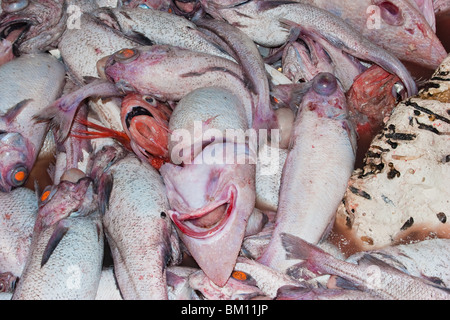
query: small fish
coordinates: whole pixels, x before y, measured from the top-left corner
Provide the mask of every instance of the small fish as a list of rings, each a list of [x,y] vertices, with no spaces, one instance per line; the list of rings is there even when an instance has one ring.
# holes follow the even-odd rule
[[[281,179],[278,208],[275,220],[274,234],[268,247],[258,261],[277,270],[286,270],[292,262],[285,259],[279,235],[284,232],[291,233],[317,244],[326,233],[334,218],[335,212],[341,201],[347,186],[347,182],[353,171],[355,158],[356,138],[352,123],[348,117],[348,110],[344,94],[335,77],[329,73],[320,73],[311,82],[311,88],[303,98],[295,121],[290,143],[289,152],[285,162]]]
[[[30,251],[27,262],[13,296],[13,300],[62,300],[95,299],[101,274],[103,255],[103,230],[94,192],[92,180],[85,176],[76,182],[61,179],[60,184],[48,186],[40,195],[38,216],[35,223]]]
[[[173,259],[172,254],[172,245],[177,245],[178,239],[172,235],[171,222],[169,216],[169,206],[163,181],[158,171],[145,162],[141,162],[134,154],[121,151],[120,147],[106,146],[97,153],[92,165],[91,174],[96,179],[99,196],[99,202],[106,238],[111,249],[114,265],[114,271],[121,294],[125,300],[134,299],[168,299],[166,272],[169,261]]]
[[[48,124],[33,121],[34,114],[43,110],[61,94],[65,80],[65,73],[64,66],[55,58],[46,53],[24,55],[9,62],[0,67],[1,94],[2,98],[0,102],[0,156],[2,160],[0,166],[0,191],[7,192],[13,188],[24,185],[35,162],[48,131]]]
[[[446,288],[429,281],[409,275],[373,257],[370,258],[366,257],[365,263],[355,264],[347,262],[337,259],[313,245],[299,238],[289,234],[283,233],[280,237],[288,259],[300,259],[304,260],[308,269],[318,274],[327,274],[336,275],[354,284],[355,288],[381,298],[391,300],[450,300],[450,291]]]

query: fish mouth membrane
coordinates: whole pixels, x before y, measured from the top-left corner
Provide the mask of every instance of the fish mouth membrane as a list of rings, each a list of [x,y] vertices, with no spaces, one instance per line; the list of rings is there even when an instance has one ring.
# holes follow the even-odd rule
[[[216,202],[214,205],[197,211],[193,213],[185,214],[181,214],[175,211],[170,211],[169,213],[173,222],[183,234],[192,238],[201,239],[209,238],[220,232],[228,223],[236,206],[236,189],[231,188],[225,201]]]
[[[0,41],[6,39],[13,31],[21,30],[15,38],[13,42],[13,54],[16,56],[20,56],[18,48],[24,39],[26,35],[32,26],[34,24],[30,20],[20,19],[18,20],[14,20],[4,23],[0,25]]]

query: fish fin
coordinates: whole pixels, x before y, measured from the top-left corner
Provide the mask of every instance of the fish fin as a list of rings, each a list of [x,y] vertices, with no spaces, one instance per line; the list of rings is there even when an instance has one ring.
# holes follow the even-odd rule
[[[280,235],[283,247],[286,252],[286,259],[293,259],[308,260],[308,259],[313,251],[323,251],[323,250],[313,245],[302,239],[291,234],[283,233]]]
[[[2,117],[7,124],[10,124],[23,110],[33,99],[26,99],[19,102],[7,111]]]
[[[83,78],[82,78],[84,83],[87,84],[89,84],[99,79],[98,77],[88,76],[83,76]]]
[[[308,92],[311,86],[311,82],[302,83],[298,82],[300,83],[275,85],[271,87],[271,91],[270,94],[273,100],[278,107],[282,107],[284,106],[288,107],[296,114],[305,94]]]
[[[286,274],[292,278],[294,279],[301,280],[310,280],[316,277],[317,276],[315,273],[311,273],[309,270],[307,262],[303,261],[301,262],[296,264],[290,267],[286,270]]]
[[[114,179],[112,175],[108,174],[103,174],[100,180],[98,188],[99,191],[98,194],[99,210],[102,216],[104,215],[109,208],[109,203],[114,183]]]
[[[141,45],[146,46],[150,46],[155,45],[155,42],[147,37],[143,33],[135,31],[132,31],[132,32],[125,34],[125,37],[140,44]]]
[[[349,290],[360,290],[360,286],[359,286],[354,283],[350,281],[340,277],[336,277],[336,280],[335,285],[339,288]]]
[[[67,227],[63,222],[59,222],[61,223],[58,223],[49,240],[46,246],[42,257],[41,264],[41,268],[47,263],[51,256],[54,251],[69,229],[68,225]]]

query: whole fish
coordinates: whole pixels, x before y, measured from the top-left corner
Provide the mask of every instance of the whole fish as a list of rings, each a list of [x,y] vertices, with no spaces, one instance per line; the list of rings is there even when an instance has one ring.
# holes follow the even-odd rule
[[[170,154],[172,163],[165,163],[160,170],[164,180],[171,209],[169,215],[176,226],[181,239],[199,266],[216,285],[223,286],[231,273],[245,233],[247,222],[254,209],[255,201],[255,148],[245,133],[249,127],[238,100],[230,91],[216,87],[195,89],[179,101],[170,120],[171,141]]]
[[[172,258],[171,241],[176,245],[171,234],[171,222],[169,216],[169,207],[163,181],[159,173],[146,162],[141,162],[135,155],[123,153],[119,147],[107,146],[98,152],[94,160],[91,175],[99,182],[97,187],[99,194],[100,207],[103,214],[103,222],[106,238],[111,249],[114,265],[114,271],[123,299],[168,299],[166,279],[166,267]]]
[[[284,233],[280,235],[288,259],[303,259],[310,270],[316,273],[325,274],[333,274],[341,277],[348,281],[352,282],[358,289],[383,299],[394,300],[392,299],[409,300],[450,300],[450,292],[446,287],[439,286],[432,282],[412,276],[393,267],[373,257],[370,259],[366,257],[365,263],[355,264],[347,262],[337,259],[311,244],[299,238],[289,234]]]
[[[217,15],[231,24],[237,26],[258,44],[270,47],[277,47],[285,44],[289,36],[289,30],[284,28],[280,22],[289,21],[298,25],[309,33],[313,33],[325,39],[337,48],[357,58],[378,64],[388,71],[398,75],[404,83],[409,94],[413,95],[417,93],[417,87],[409,72],[397,57],[365,38],[355,29],[336,16],[322,9],[304,3],[290,3],[274,1],[250,1],[239,5],[228,7],[220,7],[220,1],[212,0],[202,0],[201,2],[208,13]],[[218,8],[213,4],[219,4]]]
[[[348,110],[345,97],[335,77],[329,73],[320,73],[311,82],[311,88],[302,100],[291,137],[290,148],[283,170],[281,181],[279,203],[275,223],[275,229],[270,244],[259,261],[264,264],[278,270],[286,270],[292,262],[285,259],[279,235],[284,232],[291,233],[313,243],[318,243],[334,219],[335,212],[342,199],[346,189],[348,180],[352,173],[355,159],[356,138],[352,123],[348,118]]]
[[[366,38],[391,52],[401,60],[412,62],[431,69],[435,69],[447,55],[441,42],[436,35],[433,27],[434,13],[432,8],[426,8],[426,1],[406,0],[375,1],[365,0],[356,2],[335,0],[330,1],[320,0],[293,0],[297,2],[309,4],[328,11],[340,18],[358,31]],[[421,7],[417,3],[422,3]]]
[[[34,114],[43,110],[61,94],[65,80],[64,66],[56,59],[48,54],[31,54],[24,55],[5,64],[0,67],[0,77],[2,85],[0,91],[2,98],[0,102],[0,156],[2,160],[0,166],[0,191],[7,192],[13,188],[24,185],[31,170],[46,136],[48,129],[48,123],[37,123],[33,121]]]
[[[196,89],[211,86],[218,86],[231,91],[237,96],[246,115],[250,127],[253,120],[253,102],[251,94],[244,83],[241,69],[237,63],[224,58],[177,47],[162,45],[154,45],[122,49],[107,58],[103,63],[104,73],[108,80],[97,80],[70,94],[63,96],[36,116],[39,121],[50,120],[53,125],[58,127],[58,140],[62,140],[67,136],[76,111],[81,101],[89,97],[99,97],[118,96],[134,92],[143,95],[150,95],[161,101],[178,101],[188,93]],[[187,65],[186,61],[191,61]]]
[[[38,210],[38,203],[36,195],[32,190],[25,188],[17,188],[8,193],[0,192],[0,201],[2,210],[0,228],[0,273],[11,272],[15,277],[20,277],[23,271],[30,249],[33,230]]]
[[[30,251],[27,262],[13,296],[13,300],[53,300],[76,299],[94,299],[96,295],[101,273],[103,254],[103,230],[91,179],[85,176],[76,182],[63,180],[57,185],[53,185],[43,190],[39,202],[39,210],[34,229]]]

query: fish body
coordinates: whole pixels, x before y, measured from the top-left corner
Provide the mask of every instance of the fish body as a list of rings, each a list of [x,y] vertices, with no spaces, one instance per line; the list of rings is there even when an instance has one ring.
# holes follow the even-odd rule
[[[396,55],[400,60],[412,62],[431,69],[435,69],[447,55],[445,49],[435,33],[435,29],[433,29],[434,13],[423,1],[397,0],[387,1],[371,1],[367,0],[355,2],[334,0],[330,1],[318,0],[296,0],[296,2],[306,3],[328,11],[340,18],[357,30],[366,38]],[[422,6],[417,5],[422,1]]]
[[[63,181],[44,190],[39,201],[39,211],[34,228],[30,252],[27,262],[13,296],[13,300],[63,300],[94,299],[96,295],[101,273],[103,254],[103,231],[91,179],[84,177],[75,182]]]
[[[37,215],[38,209],[38,200],[35,193],[31,190],[26,188],[17,188],[8,193],[0,192],[0,199],[2,211],[1,218],[0,247],[1,245],[0,256],[0,273],[9,272],[18,277],[22,275],[30,249],[33,230]]]
[[[13,188],[24,184],[33,166],[48,131],[48,123],[37,123],[33,121],[34,114],[41,111],[61,94],[65,79],[65,73],[63,65],[56,59],[48,54],[30,54],[19,57],[0,67],[0,80],[2,78],[0,110],[0,157],[3,161],[0,165],[0,190],[8,192]]]
[[[105,72],[109,80],[116,84],[119,91],[130,92],[153,96],[157,99],[163,101],[178,101],[193,90],[206,87],[217,86],[231,91],[240,99],[242,107],[246,112],[250,127],[253,119],[253,101],[251,95],[243,81],[243,75],[240,66],[234,62],[217,56],[172,46],[164,45],[153,45],[118,51],[106,61]]]
[[[353,171],[356,139],[352,123],[348,120],[348,111],[344,94],[338,85],[335,77],[328,73],[321,73],[315,77],[312,83],[312,88],[304,97],[295,121],[289,150],[282,173],[278,209],[276,217],[274,233],[271,242],[263,255],[258,261],[277,270],[285,270],[293,262],[285,260],[279,236],[282,232],[289,232],[313,243],[318,243],[333,220],[335,212],[346,190],[347,182]],[[322,85],[325,90],[320,95],[321,89]]]
[[[171,256],[171,222],[168,214],[169,206],[163,181],[158,171],[145,162],[141,162],[134,154],[126,154],[122,157],[113,146],[103,148],[97,155],[91,175],[98,177],[101,208],[103,212],[103,224],[114,262],[114,271],[120,291],[124,299],[148,299],[155,300],[168,299],[166,279],[166,268]],[[117,156],[116,161],[110,161]]]
[[[359,32],[339,18],[327,11],[308,4],[298,3],[289,3],[266,1],[252,1],[236,6],[217,9],[215,13],[232,25],[236,25],[258,44],[270,47],[277,47],[283,45],[288,39],[290,30],[285,28],[279,21],[289,21],[300,26],[308,32],[312,32],[327,40],[331,44],[351,55],[360,59],[377,63],[388,71],[397,74],[402,80],[407,88],[410,95],[417,94],[417,87],[409,72],[397,57],[364,37]],[[207,7],[208,2],[215,2],[212,0],[203,0]]]
[[[288,258],[301,259],[305,259],[309,270],[321,274],[333,274],[341,277],[354,284],[358,289],[383,299],[392,300],[398,299],[403,300],[450,300],[450,293],[447,288],[434,284],[433,282],[412,276],[393,267],[377,259],[371,259],[366,257],[365,263],[355,264],[347,262],[337,259],[305,241],[289,234],[281,234],[283,245],[286,250]]]

